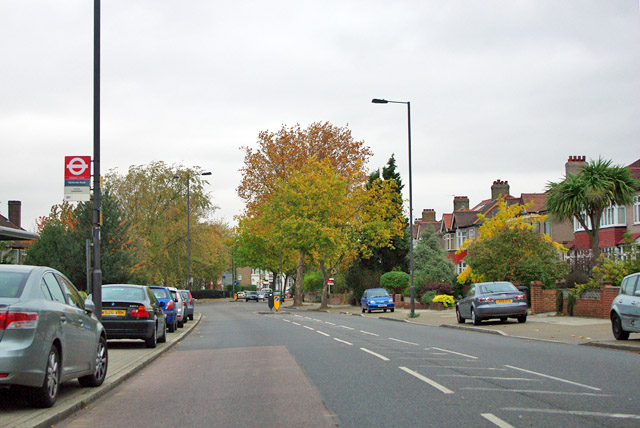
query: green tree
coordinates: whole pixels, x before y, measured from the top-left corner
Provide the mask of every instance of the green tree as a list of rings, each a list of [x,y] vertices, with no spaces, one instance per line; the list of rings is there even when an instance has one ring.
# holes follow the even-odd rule
[[[442,247],[440,241],[432,227],[426,227],[421,234],[414,251],[414,267],[415,277],[424,279],[428,282],[446,283],[450,285],[454,283],[456,276],[454,263],[448,259],[445,251]]]
[[[10,242],[6,241],[0,241],[0,264],[11,264],[15,263],[14,257],[13,256],[10,251],[11,251]]]
[[[576,175],[568,174],[562,182],[548,182],[546,190],[546,206],[553,217],[559,221],[571,221],[575,218],[585,230],[591,241],[592,256],[597,259],[600,253],[599,244],[599,237],[600,223],[604,210],[610,205],[628,205],[632,203],[635,193],[639,187],[639,182],[632,177],[628,168],[621,166],[612,166],[611,160],[604,160],[600,158],[596,161],[592,160]]]
[[[404,272],[396,271],[384,273],[380,278],[380,286],[388,290],[392,295],[401,293],[405,289],[409,286],[410,279],[410,275]]]

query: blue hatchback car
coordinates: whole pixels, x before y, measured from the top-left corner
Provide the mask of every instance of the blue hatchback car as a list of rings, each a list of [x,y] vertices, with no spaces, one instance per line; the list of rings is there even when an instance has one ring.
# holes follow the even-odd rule
[[[393,313],[395,308],[393,299],[385,289],[381,288],[374,288],[365,290],[361,299],[361,306],[363,314],[366,310],[369,314],[373,310],[382,310],[386,312],[388,308]]]
[[[174,301],[169,290],[165,287],[159,286],[150,286],[151,291],[152,291],[159,302],[161,306],[167,317],[166,320],[167,328],[169,332],[173,332],[177,329],[177,324],[176,307]]]

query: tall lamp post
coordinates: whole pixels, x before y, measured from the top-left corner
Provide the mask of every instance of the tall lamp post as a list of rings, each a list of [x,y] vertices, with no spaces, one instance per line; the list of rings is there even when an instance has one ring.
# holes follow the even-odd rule
[[[92,298],[95,305],[95,315],[100,321],[102,314],[102,278],[100,248],[100,238],[101,220],[100,216],[101,202],[100,175],[100,37],[101,5],[100,0],[94,0],[94,77],[93,82],[94,86],[93,101],[93,141],[94,185],[92,225],[93,249]]]
[[[191,291],[191,272],[190,263],[191,253],[190,246],[191,242],[190,233],[190,181],[192,174],[188,173],[186,174],[187,180],[187,285],[189,290]],[[202,172],[197,175],[207,176],[212,175],[212,172]],[[179,178],[179,176],[175,176],[174,178]]]
[[[410,225],[409,223],[410,243],[410,287],[411,309],[410,316],[415,317],[415,304],[414,281],[414,268],[413,245],[413,228],[412,205],[412,172],[411,149],[411,125],[410,102],[406,101],[391,101],[384,99],[372,99],[372,103],[377,104],[385,104],[389,103],[406,104],[407,108],[408,128],[408,160],[409,182],[409,217]]]

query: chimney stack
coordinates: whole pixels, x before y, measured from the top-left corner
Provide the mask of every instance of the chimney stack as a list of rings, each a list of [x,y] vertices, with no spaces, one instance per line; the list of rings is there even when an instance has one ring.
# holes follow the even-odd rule
[[[469,208],[469,198],[466,196],[454,196],[454,213],[455,211],[468,210]]]
[[[422,222],[434,222],[436,221],[435,217],[435,213],[434,209],[423,209],[422,214]]]
[[[501,195],[505,196],[509,195],[510,189],[510,185],[509,187],[508,181],[503,181],[499,179],[494,181],[491,187],[491,200],[497,200]]]
[[[565,176],[572,175],[578,175],[584,166],[585,167],[587,164],[585,156],[569,156],[567,163],[565,165]]]
[[[8,201],[8,211],[9,221],[15,225],[16,227],[21,228],[21,201]]]

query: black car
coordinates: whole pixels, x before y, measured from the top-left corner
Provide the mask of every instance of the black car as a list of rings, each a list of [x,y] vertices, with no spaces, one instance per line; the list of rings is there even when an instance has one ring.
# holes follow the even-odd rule
[[[248,302],[249,300],[253,300],[256,302],[258,302],[259,298],[257,291],[246,291],[245,296],[245,301]]]
[[[107,333],[107,339],[143,339],[148,348],[155,348],[157,342],[166,342],[166,317],[157,299],[151,289],[146,286],[126,284],[115,284],[102,286],[102,322]]]

